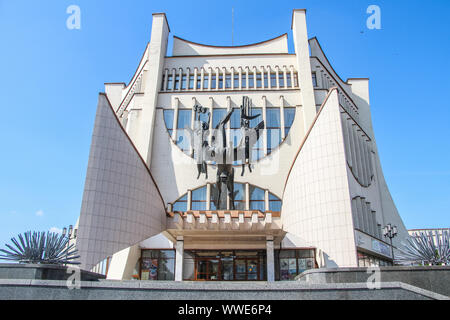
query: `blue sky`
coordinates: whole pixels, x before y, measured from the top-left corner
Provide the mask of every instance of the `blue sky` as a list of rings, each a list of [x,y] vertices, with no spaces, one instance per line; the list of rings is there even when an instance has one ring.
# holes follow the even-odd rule
[[[3,140],[0,161],[0,247],[17,233],[29,230],[46,230],[74,224],[79,214],[98,93],[104,90],[103,82],[129,82],[150,37],[152,12],[166,12],[172,34],[197,42],[218,45],[231,45],[231,8],[235,11],[234,45],[263,41],[287,32],[292,52],[291,16],[293,8],[306,8],[309,36],[317,36],[332,65],[341,77],[369,77],[372,113],[376,138],[386,179],[393,197],[407,228],[450,227],[450,142],[450,108],[447,96],[450,89],[450,44],[448,40],[450,1],[436,1],[331,1],[322,0],[286,1],[120,1],[102,0],[40,1],[0,0],[0,77],[2,120],[0,131]],[[366,9],[373,3],[381,8],[381,30],[366,29]],[[81,8],[81,30],[66,29],[67,8],[72,3]]]

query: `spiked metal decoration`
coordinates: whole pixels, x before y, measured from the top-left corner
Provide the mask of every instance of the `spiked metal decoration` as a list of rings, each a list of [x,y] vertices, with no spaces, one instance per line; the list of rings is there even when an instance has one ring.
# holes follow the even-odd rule
[[[48,264],[56,264],[60,265],[65,264],[80,264],[74,260],[79,258],[74,244],[68,244],[69,240],[65,235],[49,232],[33,232],[29,231],[23,234],[19,234],[18,237],[19,241],[15,238],[10,239],[14,245],[5,244],[10,251],[2,249],[0,251],[4,255],[0,255],[0,259],[14,261],[21,263]]]
[[[413,264],[438,265],[450,265],[450,248],[449,231],[442,231],[441,235],[430,232],[421,232],[420,235],[413,236],[407,239],[407,243],[403,243],[403,248],[399,248],[400,252],[395,260],[396,263],[407,265]]]

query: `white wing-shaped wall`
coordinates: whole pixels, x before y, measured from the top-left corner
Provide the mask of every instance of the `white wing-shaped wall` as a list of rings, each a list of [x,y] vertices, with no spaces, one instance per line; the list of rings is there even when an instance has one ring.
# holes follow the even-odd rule
[[[283,204],[281,216],[284,230],[304,239],[320,251],[324,266],[329,267],[336,267],[357,266],[356,255],[347,172],[343,135],[337,89],[331,89],[328,95],[309,131],[293,165],[287,180],[283,197]]]
[[[105,258],[121,250],[129,247],[161,232],[165,229],[166,219],[165,207],[161,196],[148,168],[119,122],[108,100],[104,94],[100,94],[94,128],[78,230],[77,247],[81,256],[80,260],[83,268],[88,270]]]

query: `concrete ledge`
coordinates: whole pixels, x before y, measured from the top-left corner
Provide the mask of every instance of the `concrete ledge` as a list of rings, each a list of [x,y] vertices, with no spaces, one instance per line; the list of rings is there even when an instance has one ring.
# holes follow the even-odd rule
[[[400,282],[431,291],[450,297],[450,266],[435,266],[421,267],[399,266],[397,267],[379,267],[380,275],[379,282]],[[370,276],[374,274],[375,268],[365,268],[347,268],[311,269],[304,272],[296,278],[298,281],[304,283],[322,284],[323,283],[353,283],[366,282]]]
[[[80,281],[80,289],[68,289],[66,281],[9,279],[0,279],[0,299],[9,300],[21,299],[32,300],[111,300],[200,300],[310,300],[314,299],[335,300],[444,300],[450,298],[423,289],[399,282],[390,282],[382,283],[379,289],[370,290],[365,283],[310,284],[298,282],[279,282],[275,283],[263,282],[204,282],[144,281],[117,281],[105,280],[97,282]]]

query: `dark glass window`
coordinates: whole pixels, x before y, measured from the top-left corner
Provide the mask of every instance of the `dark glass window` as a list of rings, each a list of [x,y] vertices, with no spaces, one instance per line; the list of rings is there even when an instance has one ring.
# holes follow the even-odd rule
[[[216,75],[212,75],[211,78],[211,89],[216,89]]]
[[[173,129],[174,111],[173,109],[165,109],[164,108],[163,113],[165,124],[170,136],[172,136]]]
[[[276,83],[276,73],[271,73],[270,75],[271,87],[274,88],[275,88],[277,84]]]
[[[223,75],[219,75],[219,80],[218,89],[223,89],[223,84],[224,78],[223,80]]]
[[[236,211],[237,210],[245,210],[245,201],[246,203],[245,196],[245,185],[240,183],[235,183],[234,186],[235,199],[234,203]]]
[[[287,73],[287,86],[288,88],[292,87],[292,83],[291,74],[289,73]]]
[[[253,73],[250,73],[248,76],[248,88],[254,88],[254,77]]]
[[[196,85],[196,89],[199,90],[201,89],[201,74],[198,74],[197,76]]]
[[[263,76],[264,78],[264,87],[267,88],[268,88],[268,80],[269,82],[268,77],[268,73],[266,72],[265,71]]]
[[[141,253],[140,280],[174,280],[175,262],[175,250],[142,250]]]
[[[239,74],[234,74],[234,82],[233,86],[234,84],[234,89],[238,89],[239,87]]]
[[[284,129],[285,137],[287,137],[295,117],[296,108],[294,107],[285,107],[284,110],[284,123],[285,127]]]
[[[317,87],[317,79],[315,71],[313,74],[312,72],[312,79],[313,87]]]
[[[285,84],[284,86],[284,73],[280,71],[279,74],[279,84],[280,88],[284,88]]]
[[[180,88],[180,79],[179,75],[176,75],[175,78],[174,86],[174,90],[179,90]]]
[[[277,268],[277,278],[280,280],[295,280],[295,277],[300,274],[306,270],[311,269],[315,267],[314,254],[314,249],[282,249],[275,251],[276,261],[278,261]]]

